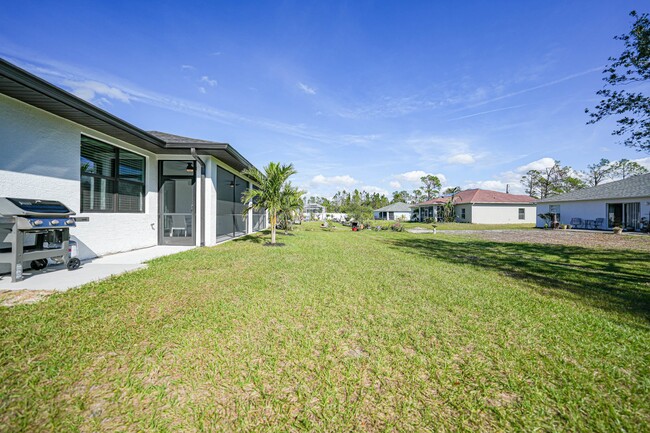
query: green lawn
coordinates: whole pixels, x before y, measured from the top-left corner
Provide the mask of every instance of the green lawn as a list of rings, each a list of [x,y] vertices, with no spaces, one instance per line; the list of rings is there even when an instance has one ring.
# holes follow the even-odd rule
[[[50,297],[40,303],[0,309],[0,431],[398,431],[647,431],[650,418],[650,254],[631,250],[615,251],[591,250],[573,246],[493,243],[459,235],[381,232],[321,231],[312,225],[279,239],[285,247],[266,247],[258,236],[155,260],[147,269]]]
[[[486,230],[505,229],[509,230],[530,229],[536,228],[534,223],[508,224],[480,224],[458,223],[436,223],[437,230]],[[416,222],[399,222],[407,229],[409,229],[418,227],[427,229],[431,229],[433,228],[431,223]],[[397,222],[395,221],[389,221],[375,220],[371,222],[373,227],[379,225],[383,227],[389,227]],[[334,225],[341,226],[338,223]]]

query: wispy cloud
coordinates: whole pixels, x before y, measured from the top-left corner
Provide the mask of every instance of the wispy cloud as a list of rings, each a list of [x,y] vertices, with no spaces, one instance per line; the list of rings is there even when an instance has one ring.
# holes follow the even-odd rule
[[[237,113],[219,109],[212,106],[141,88],[132,84],[125,83],[115,78],[103,78],[101,73],[90,73],[78,67],[54,61],[46,61],[36,64],[32,61],[26,61],[16,57],[4,56],[10,61],[27,70],[32,71],[54,83],[68,89],[79,96],[91,102],[98,103],[98,97],[104,97],[110,100],[115,100],[126,103],[141,103],[227,124],[237,124],[251,126],[276,133],[330,145],[334,147],[357,146],[370,146],[372,141],[378,139],[379,134],[338,134],[301,124],[293,124],[265,118],[248,116]],[[196,91],[201,92],[200,87]]]
[[[218,83],[217,80],[211,79],[206,75],[205,75],[200,78],[200,82],[205,83],[211,87],[213,87],[217,86]]]
[[[195,70],[195,67],[191,65],[183,64],[182,66],[181,64],[181,69],[184,70]]]
[[[317,93],[316,92],[315,88],[309,86],[301,82],[298,82],[297,84],[298,88],[304,92],[305,93],[310,95],[314,95]]]
[[[596,72],[601,72],[604,66],[598,66],[600,67],[591,68],[587,70],[562,77],[548,82],[509,93],[499,96],[486,99],[482,101],[471,104],[462,109],[467,109],[476,107],[516,96],[555,85]]]
[[[62,83],[71,89],[71,93],[87,101],[96,102],[100,99],[114,99],[126,103],[130,103],[132,99],[131,95],[121,89],[96,81],[87,80],[81,81],[77,81],[66,79]]]
[[[484,111],[467,115],[449,119],[449,121],[453,121],[470,118],[483,115],[509,110],[523,107],[526,105],[524,104],[519,104],[521,105],[516,105],[497,109]]]
[[[468,153],[460,153],[451,156],[447,158],[447,162],[451,164],[458,164],[465,165],[472,164],[476,161],[475,160],[474,156]]]

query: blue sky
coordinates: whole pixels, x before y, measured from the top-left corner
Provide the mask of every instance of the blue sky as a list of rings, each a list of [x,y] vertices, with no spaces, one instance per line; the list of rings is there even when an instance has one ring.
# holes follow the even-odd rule
[[[603,86],[601,72],[609,56],[619,55],[623,46],[612,37],[630,30],[629,10],[648,11],[645,1],[546,1],[457,2],[411,1],[179,2],[163,1],[26,1],[5,3],[0,18],[0,56],[142,128],[230,143],[259,168],[270,161],[293,162],[299,172],[294,181],[311,194],[328,196],[340,189],[362,189],[387,193],[399,189],[413,190],[423,173],[439,174],[445,186],[479,187],[503,191],[508,183],[512,192],[523,192],[519,180],[528,168],[540,168],[554,159],[580,170],[604,157],[613,160],[629,158],[650,167],[649,156],[621,146],[611,134],[613,122],[587,126],[584,109],[597,103],[595,92]]]

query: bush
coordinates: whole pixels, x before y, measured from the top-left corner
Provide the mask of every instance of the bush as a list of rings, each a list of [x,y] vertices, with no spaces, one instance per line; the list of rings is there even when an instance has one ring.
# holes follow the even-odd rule
[[[393,224],[391,225],[391,229],[392,231],[403,232],[404,230],[404,226],[398,222],[398,223]]]

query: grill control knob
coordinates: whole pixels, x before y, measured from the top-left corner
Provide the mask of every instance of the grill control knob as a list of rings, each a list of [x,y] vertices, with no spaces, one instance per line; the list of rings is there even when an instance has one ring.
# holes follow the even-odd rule
[[[75,222],[75,220],[71,219],[67,219],[69,220],[66,220],[65,224],[68,225],[73,225]]]
[[[35,220],[31,221],[32,225],[35,226],[40,226],[44,223],[43,222],[42,220]]]
[[[60,221],[55,219],[53,220],[51,220],[50,223],[53,227],[54,226],[59,225],[60,223]]]

